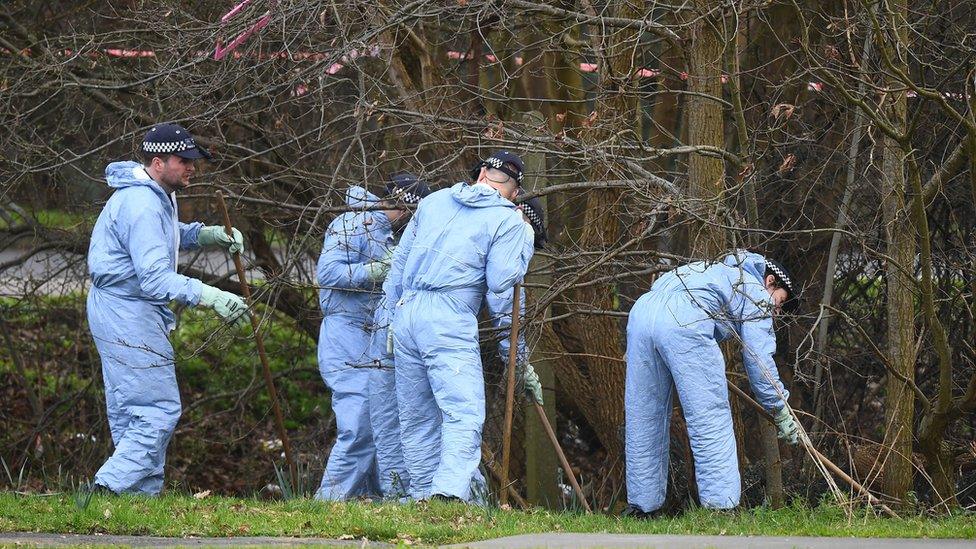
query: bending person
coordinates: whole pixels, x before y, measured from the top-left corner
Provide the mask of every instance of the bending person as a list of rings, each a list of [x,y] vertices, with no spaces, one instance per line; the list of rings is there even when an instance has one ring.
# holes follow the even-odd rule
[[[374,314],[381,295],[380,288],[388,270],[394,233],[405,225],[411,214],[403,205],[416,203],[429,192],[428,187],[411,174],[400,174],[391,179],[382,200],[361,187],[351,187],[346,193],[346,203],[350,208],[383,207],[378,209],[346,212],[334,219],[327,229],[317,268],[317,279],[320,286],[320,305],[324,314],[318,344],[319,373],[331,391],[331,401],[337,425],[337,439],[330,452],[321,484],[316,494],[317,499],[336,500],[376,495],[380,492],[368,402],[369,368],[369,349]]]
[[[643,518],[660,509],[665,502],[669,455],[669,428],[672,406],[672,385],[676,388],[688,428],[701,504],[707,508],[729,509],[739,505],[741,486],[723,356],[718,343],[734,336],[741,340],[744,366],[757,401],[776,417],[780,438],[796,445],[797,429],[787,403],[789,395],[780,380],[773,358],[776,346],[773,318],[783,307],[792,308],[796,303],[796,284],[782,266],[755,253],[735,251],[716,263],[700,262],[682,266],[661,276],[632,308],[627,327],[625,402],[626,424],[626,475],[629,507],[624,513]]]
[[[157,495],[163,487],[166,450],[181,414],[181,402],[176,379],[174,351],[168,337],[175,325],[175,316],[168,306],[171,301],[211,307],[227,321],[241,321],[247,309],[242,298],[177,273],[179,251],[214,245],[232,252],[243,252],[243,236],[235,228],[229,237],[223,227],[178,222],[176,193],[186,187],[194,174],[196,160],[212,158],[183,127],[175,124],[160,124],[148,130],[141,145],[142,162],[111,162],[105,170],[108,185],[116,190],[108,200],[94,226],[88,254],[88,264],[92,285],[87,298],[87,314],[90,328],[102,365],[108,419],[115,451],[95,474],[92,490]]]

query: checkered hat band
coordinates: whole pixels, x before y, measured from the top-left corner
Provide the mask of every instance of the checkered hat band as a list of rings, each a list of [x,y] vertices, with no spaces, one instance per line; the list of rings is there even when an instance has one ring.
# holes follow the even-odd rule
[[[168,154],[185,151],[187,149],[196,147],[194,143],[183,140],[182,141],[168,142],[156,142],[144,141],[142,144],[142,150],[149,153],[157,153]]]
[[[539,215],[533,208],[527,206],[522,210],[533,226],[542,227],[543,223],[541,218]]]
[[[495,157],[488,157],[484,162],[484,164],[495,169],[502,171],[508,175],[516,179],[521,184],[525,175],[521,172],[513,173],[507,169],[503,169],[504,161]]]
[[[421,199],[421,197],[407,190],[403,187],[396,187],[390,194],[391,197],[397,198],[407,203],[412,204],[417,204]]]
[[[787,288],[791,294],[794,293],[793,283],[783,270],[771,262],[767,260],[766,265]]]

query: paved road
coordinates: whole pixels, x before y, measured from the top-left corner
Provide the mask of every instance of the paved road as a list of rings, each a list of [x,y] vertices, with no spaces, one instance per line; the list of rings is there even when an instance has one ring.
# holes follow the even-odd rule
[[[485,549],[505,548],[510,549],[609,549],[613,548],[668,549],[887,549],[974,549],[976,542],[968,540],[887,539],[794,537],[658,535],[620,534],[591,534],[552,533],[515,536],[452,546],[456,548]]]
[[[515,549],[614,549],[618,548],[661,549],[916,549],[973,549],[976,545],[972,540],[890,539],[789,537],[716,536],[552,533],[522,535],[448,546],[452,548],[491,549],[498,548]],[[251,537],[223,538],[174,538],[139,536],[43,534],[39,533],[0,533],[0,545],[43,546],[92,545],[124,545],[137,547],[298,546],[384,548],[393,546],[385,543],[317,538]]]

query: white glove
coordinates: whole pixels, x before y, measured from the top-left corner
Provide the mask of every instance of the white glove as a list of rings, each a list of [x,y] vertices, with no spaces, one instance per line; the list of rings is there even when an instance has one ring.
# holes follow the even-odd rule
[[[540,405],[543,405],[543,398],[542,387],[538,376],[530,363],[526,363],[522,371],[522,380],[527,398]]]
[[[798,444],[798,428],[787,404],[773,417],[778,430],[778,438],[792,445]]]
[[[246,324],[245,314],[247,311],[247,305],[241,297],[233,293],[227,292],[206,284],[203,284],[199,303],[204,306],[212,308],[224,319],[229,322],[235,322],[239,324]]]
[[[242,233],[237,228],[231,228],[233,236],[227,235],[225,228],[220,226],[205,226],[199,231],[198,238],[198,243],[202,246],[218,245],[224,247],[231,254],[244,252],[244,242]]]

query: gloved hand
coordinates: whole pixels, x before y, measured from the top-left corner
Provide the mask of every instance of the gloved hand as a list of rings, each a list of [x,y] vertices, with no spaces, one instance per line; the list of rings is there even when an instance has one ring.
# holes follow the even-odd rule
[[[773,417],[778,430],[778,438],[795,446],[798,442],[798,427],[795,422],[791,413],[788,405],[786,405]]]
[[[232,228],[233,236],[228,236],[224,227],[218,226],[206,226],[200,229],[198,237],[198,243],[202,246],[218,245],[224,247],[230,253],[243,253],[244,249],[244,242],[242,233],[237,228]]]
[[[522,380],[527,398],[542,406],[543,400],[542,387],[539,378],[531,364],[526,363],[521,373]]]
[[[390,268],[390,263],[385,261],[372,261],[364,264],[364,268],[366,271],[368,279],[375,283],[379,283],[384,280]]]
[[[244,301],[240,296],[227,292],[206,284],[203,284],[201,292],[200,304],[214,309],[222,318],[229,322],[235,322],[238,324],[246,324],[245,314],[247,311],[247,307]]]

